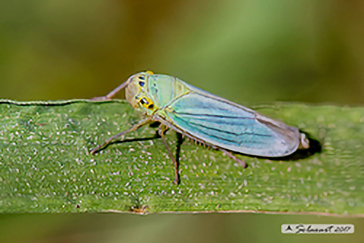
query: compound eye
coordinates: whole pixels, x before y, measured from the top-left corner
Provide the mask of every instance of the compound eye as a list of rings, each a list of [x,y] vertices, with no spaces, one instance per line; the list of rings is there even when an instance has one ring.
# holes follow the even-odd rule
[[[145,81],[145,76],[144,75],[140,75],[139,77],[138,75],[139,82],[138,83],[140,87],[144,87],[145,83],[144,79]]]
[[[140,101],[141,104],[144,105],[148,105],[149,103],[146,98],[142,98]]]
[[[145,108],[149,109],[153,109],[154,108],[154,104],[152,100],[151,99],[147,97],[144,97],[139,100],[139,101],[141,105]]]

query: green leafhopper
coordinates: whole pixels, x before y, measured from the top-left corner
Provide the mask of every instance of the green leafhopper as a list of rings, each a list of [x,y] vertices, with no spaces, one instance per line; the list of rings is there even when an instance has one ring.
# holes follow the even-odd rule
[[[92,155],[117,138],[152,122],[160,122],[158,132],[174,164],[175,170],[175,176],[174,183],[178,184],[180,182],[178,170],[178,164],[165,138],[165,131],[171,129],[196,141],[222,151],[246,168],[246,163],[235,156],[232,152],[236,152],[251,155],[272,158],[290,155],[300,148],[307,149],[310,145],[305,135],[299,132],[298,128],[289,126],[283,123],[264,116],[250,109],[197,88],[175,77],[146,71],[135,74],[107,95],[102,97],[97,97],[93,100],[109,100],[124,87],[127,100],[133,108],[143,113],[146,117],[129,129],[113,136],[105,141],[105,143],[91,150]]]

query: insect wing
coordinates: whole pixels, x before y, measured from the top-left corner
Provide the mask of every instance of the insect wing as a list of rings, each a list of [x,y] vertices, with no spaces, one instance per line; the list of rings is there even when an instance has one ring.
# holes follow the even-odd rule
[[[191,92],[175,100],[165,109],[166,114],[173,124],[189,134],[206,142],[229,150],[246,154],[269,157],[279,157],[291,154],[296,150],[299,144],[299,133],[298,129],[263,116],[254,111],[196,88],[185,83],[191,91]]]

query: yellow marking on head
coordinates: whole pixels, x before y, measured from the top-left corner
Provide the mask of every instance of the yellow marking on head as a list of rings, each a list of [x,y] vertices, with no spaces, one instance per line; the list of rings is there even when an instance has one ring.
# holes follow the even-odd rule
[[[149,71],[144,72],[151,75],[155,74],[153,72],[148,70]]]
[[[145,108],[148,109],[153,109],[154,107],[154,103],[150,98],[146,97],[143,97],[139,99],[138,102],[139,103]]]

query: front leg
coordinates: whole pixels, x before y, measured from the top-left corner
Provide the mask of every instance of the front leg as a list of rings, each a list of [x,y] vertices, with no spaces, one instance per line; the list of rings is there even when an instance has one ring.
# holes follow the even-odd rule
[[[103,148],[115,139],[124,135],[130,132],[134,131],[143,126],[147,124],[152,122],[153,121],[149,118],[144,118],[146,119],[143,119],[129,129],[126,130],[113,136],[108,139],[102,144],[96,147],[89,152],[93,155],[98,151]]]

